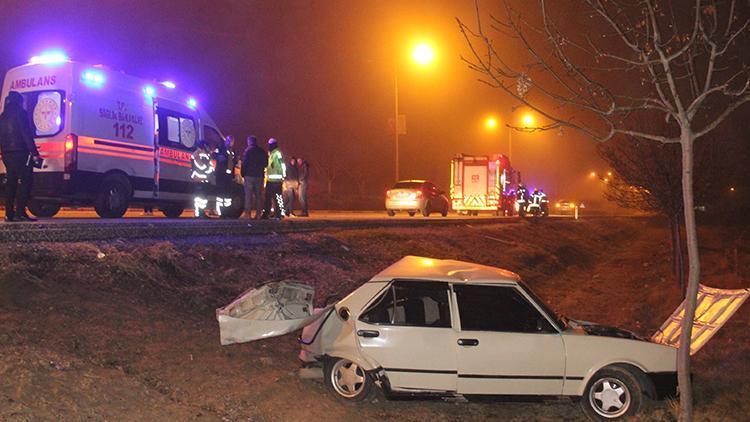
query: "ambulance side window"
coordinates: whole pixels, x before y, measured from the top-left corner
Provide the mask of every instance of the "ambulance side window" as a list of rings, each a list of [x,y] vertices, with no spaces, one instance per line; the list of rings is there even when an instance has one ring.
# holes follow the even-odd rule
[[[204,136],[209,145],[214,148],[224,143],[224,141],[222,137],[217,130],[212,127],[208,126],[204,126]]]
[[[164,109],[159,109],[157,113],[158,119],[157,127],[159,128],[159,144],[162,146],[187,150],[192,150],[196,142],[196,129],[194,120],[190,116]]]

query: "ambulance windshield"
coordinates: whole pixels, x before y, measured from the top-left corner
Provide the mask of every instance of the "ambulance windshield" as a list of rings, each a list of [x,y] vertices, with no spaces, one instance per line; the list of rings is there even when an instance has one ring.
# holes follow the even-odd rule
[[[46,90],[21,93],[24,97],[24,104],[26,109],[30,115],[34,130],[34,136],[39,138],[55,136],[62,131],[64,122],[64,91],[56,90]]]

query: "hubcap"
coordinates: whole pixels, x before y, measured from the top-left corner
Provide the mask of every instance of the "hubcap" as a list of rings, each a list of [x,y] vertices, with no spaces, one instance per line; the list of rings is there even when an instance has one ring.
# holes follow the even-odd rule
[[[603,378],[596,381],[590,390],[589,396],[589,400],[592,407],[598,414],[606,418],[615,418],[621,416],[626,413],[629,408],[631,399],[629,390],[620,380],[613,378]]]
[[[347,360],[341,359],[336,362],[331,372],[331,382],[337,393],[345,397],[350,398],[355,396],[361,392],[364,387],[366,374],[362,368],[357,364]]]

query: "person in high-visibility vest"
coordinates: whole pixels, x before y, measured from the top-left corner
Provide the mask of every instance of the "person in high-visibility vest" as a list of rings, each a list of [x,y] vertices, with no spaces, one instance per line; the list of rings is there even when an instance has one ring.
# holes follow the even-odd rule
[[[191,178],[194,184],[194,209],[195,217],[207,218],[205,211],[208,205],[208,197],[206,193],[206,187],[209,182],[209,177],[215,170],[211,157],[211,153],[206,141],[202,140],[197,143],[196,149],[192,155],[192,165]]]
[[[266,168],[266,180],[264,212],[262,218],[266,219],[270,217],[271,209],[273,204],[275,218],[279,219],[283,218],[284,212],[284,202],[282,192],[283,182],[286,176],[286,166],[281,152],[278,148],[278,142],[274,137],[268,140],[269,158],[268,165]]]

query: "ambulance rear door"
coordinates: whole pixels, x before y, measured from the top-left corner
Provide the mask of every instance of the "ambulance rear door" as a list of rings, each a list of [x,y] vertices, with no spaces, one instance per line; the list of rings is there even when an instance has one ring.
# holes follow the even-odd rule
[[[74,79],[77,83],[73,106],[73,119],[74,133],[77,137],[77,176],[87,186],[98,186],[104,174],[115,172],[126,174],[132,186],[134,198],[149,199],[154,196],[155,165],[153,103],[151,97],[144,94],[142,81],[137,78],[99,68],[80,65],[73,75]]]
[[[166,201],[184,203],[191,201],[194,188],[190,175],[192,170],[192,156],[198,137],[198,131],[200,120],[197,113],[184,105],[165,99],[157,98],[156,112],[158,148],[157,154],[158,164],[158,198]]]

